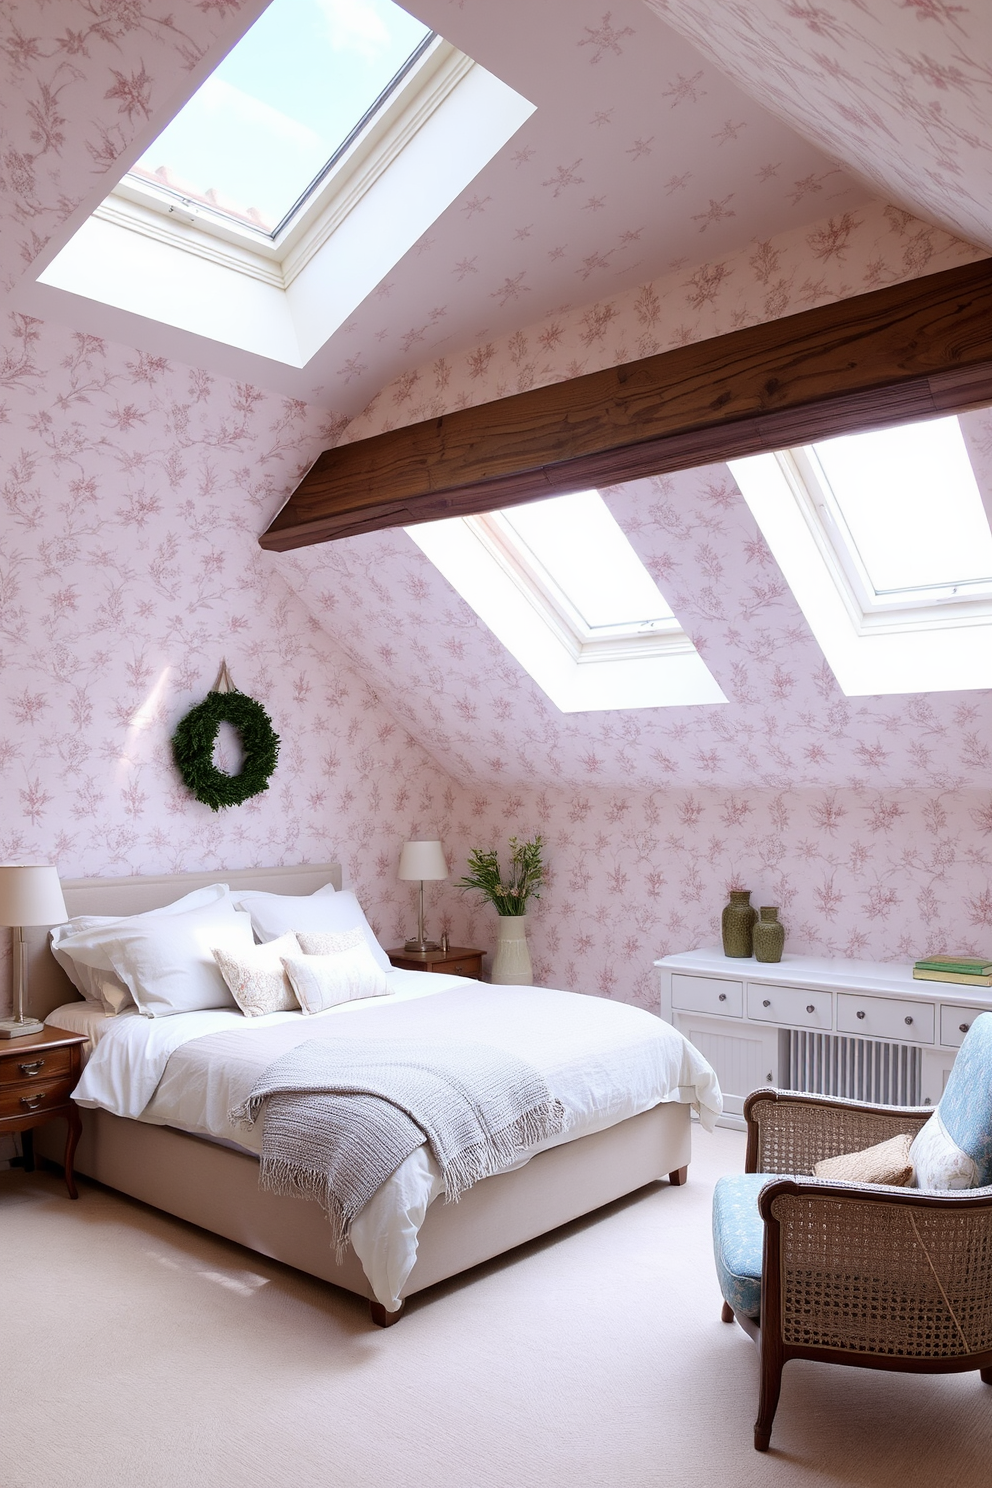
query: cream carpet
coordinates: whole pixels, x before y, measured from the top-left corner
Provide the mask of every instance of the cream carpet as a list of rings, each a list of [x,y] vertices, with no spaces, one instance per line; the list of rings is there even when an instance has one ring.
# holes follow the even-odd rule
[[[734,1132],[697,1133],[688,1187],[658,1186],[414,1300],[398,1327],[373,1330],[361,1301],[84,1181],[78,1203],[70,1203],[58,1179],[48,1174],[0,1173],[4,1340],[0,1353],[0,1481],[4,1488],[652,1488],[742,1488],[842,1484],[989,1488],[992,1393],[976,1376],[911,1377],[794,1362],[788,1365],[770,1453],[762,1457],[750,1447],[757,1388],[755,1347],[736,1326],[722,1325],[709,1242],[709,1199],[716,1175],[742,1167],[743,1138]]]

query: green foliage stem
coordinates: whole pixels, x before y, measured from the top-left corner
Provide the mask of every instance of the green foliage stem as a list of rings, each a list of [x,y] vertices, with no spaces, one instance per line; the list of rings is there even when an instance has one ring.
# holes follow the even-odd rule
[[[459,889],[476,891],[492,904],[500,915],[515,916],[526,914],[528,898],[540,899],[540,889],[544,882],[544,869],[542,861],[543,839],[539,834],[531,841],[520,843],[516,837],[510,838],[511,860],[509,873],[505,882],[500,870],[497,851],[472,850],[469,856],[469,873],[456,884]]]

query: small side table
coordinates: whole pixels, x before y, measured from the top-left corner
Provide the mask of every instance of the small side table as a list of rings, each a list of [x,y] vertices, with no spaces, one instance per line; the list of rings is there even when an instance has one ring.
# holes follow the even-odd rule
[[[447,952],[437,950],[422,952],[407,951],[402,948],[390,949],[387,954],[393,966],[400,969],[442,973],[481,980],[483,952],[478,949],[450,946]]]
[[[81,1068],[81,1049],[87,1037],[47,1026],[42,1034],[0,1041],[0,1133],[21,1131],[25,1170],[33,1171],[33,1129],[59,1117],[67,1121],[67,1135],[64,1159],[64,1174],[69,1197],[74,1200],[78,1197],[73,1175],[73,1158],[82,1127],[79,1112],[69,1095],[78,1082]]]

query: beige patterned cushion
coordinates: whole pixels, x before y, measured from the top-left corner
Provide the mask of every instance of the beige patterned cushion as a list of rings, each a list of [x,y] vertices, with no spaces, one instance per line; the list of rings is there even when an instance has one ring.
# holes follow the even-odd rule
[[[361,926],[350,930],[316,933],[299,932],[296,938],[305,955],[283,956],[283,964],[304,1013],[315,1014],[344,1002],[386,995],[389,991],[388,980],[369,949]]]
[[[906,1186],[912,1182],[913,1166],[909,1154],[913,1139],[912,1134],[904,1133],[863,1150],[822,1160],[813,1167],[813,1177],[865,1184],[886,1184],[896,1186]]]
[[[299,952],[298,942],[294,934],[287,933],[276,940],[236,953],[217,947],[212,953],[223,976],[239,1007],[246,1016],[253,1017],[281,1011],[297,1010],[299,1005],[285,972],[281,957]]]

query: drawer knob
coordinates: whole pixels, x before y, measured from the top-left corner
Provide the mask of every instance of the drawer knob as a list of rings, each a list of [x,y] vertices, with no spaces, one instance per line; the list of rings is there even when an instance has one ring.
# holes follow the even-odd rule
[[[866,1016],[865,1010],[859,1010],[857,1013],[857,1018],[862,1021]]]
[[[912,1016],[907,1015],[904,1020],[904,1021],[907,1026],[912,1025],[914,1020]]]
[[[815,1004],[807,1004],[806,1009],[807,1013],[811,1014],[815,1012]]]
[[[970,1025],[966,1023],[959,1024],[959,1031],[963,1033],[963,1034],[969,1032]]]
[[[762,1003],[763,1007],[767,1008],[771,1006],[770,999],[764,999]]]
[[[719,993],[718,1000],[722,1002],[727,1000],[727,994],[723,993]]]
[[[20,1097],[20,1102],[32,1110],[45,1099],[44,1093],[37,1093],[37,1094]]]
[[[44,1058],[18,1064],[19,1071],[26,1076],[34,1076],[39,1072],[45,1063]]]

